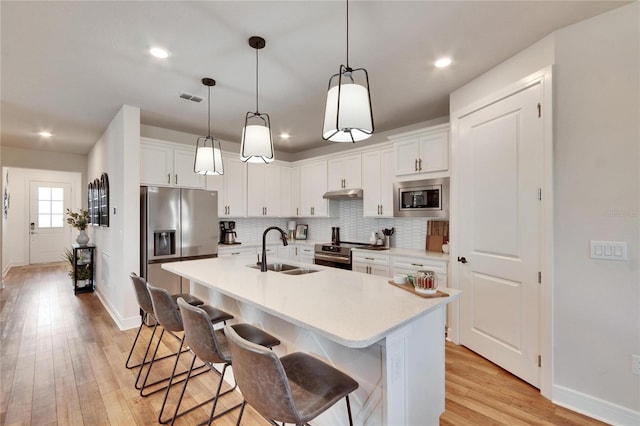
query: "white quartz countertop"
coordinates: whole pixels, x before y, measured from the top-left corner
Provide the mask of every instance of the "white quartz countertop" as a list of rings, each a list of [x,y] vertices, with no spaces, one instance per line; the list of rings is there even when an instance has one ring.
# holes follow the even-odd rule
[[[216,290],[223,294],[254,306],[270,314],[317,333],[347,347],[360,348],[369,346],[379,341],[392,331],[431,311],[442,307],[460,295],[460,290],[445,288],[439,289],[451,296],[425,299],[389,284],[389,278],[315,265],[305,265],[294,261],[269,258],[268,263],[278,262],[309,267],[320,272],[298,275],[288,275],[272,271],[262,272],[246,265],[255,265],[256,257],[252,255],[205,259],[179,262],[163,263],[162,268]]]

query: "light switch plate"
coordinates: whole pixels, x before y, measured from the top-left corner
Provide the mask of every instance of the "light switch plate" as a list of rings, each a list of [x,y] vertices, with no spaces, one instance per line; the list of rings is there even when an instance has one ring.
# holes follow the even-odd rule
[[[605,241],[596,241],[590,240],[590,251],[592,259],[613,260],[623,261],[627,260],[627,242]]]

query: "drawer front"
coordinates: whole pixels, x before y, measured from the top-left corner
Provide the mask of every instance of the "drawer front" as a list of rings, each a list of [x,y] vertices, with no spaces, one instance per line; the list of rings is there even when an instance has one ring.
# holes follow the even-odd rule
[[[447,262],[420,258],[394,257],[392,264],[394,269],[413,270],[411,271],[424,270],[430,270],[440,274],[447,275]]]
[[[352,253],[352,261],[355,262],[364,263],[374,265],[389,266],[389,257],[387,254],[383,254],[374,252],[366,251],[354,250]]]

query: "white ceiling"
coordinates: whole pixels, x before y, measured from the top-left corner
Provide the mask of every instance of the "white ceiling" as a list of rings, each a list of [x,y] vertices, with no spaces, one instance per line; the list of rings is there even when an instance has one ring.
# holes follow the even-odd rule
[[[255,51],[246,44],[252,34],[265,37],[267,45],[260,53],[260,112],[269,112],[277,151],[297,152],[326,144],[320,137],[328,79],[345,61],[345,3],[341,1],[210,1],[206,2],[12,1],[0,1],[1,25],[1,141],[3,145],[86,154],[123,104],[141,107],[141,123],[205,136],[207,129],[207,88],[201,84],[201,77],[213,77],[218,83],[212,90],[212,136],[238,143],[246,112],[255,110]],[[449,93],[557,29],[628,3],[613,1],[354,1],[350,3],[350,66],[366,68],[369,74],[376,132],[385,131],[447,115]],[[149,56],[148,48],[158,45],[169,49],[170,57],[164,61]],[[432,62],[448,54],[455,60],[449,69],[435,69]],[[199,104],[178,98],[182,91],[206,98]],[[47,141],[36,134],[41,130],[50,130],[55,136]],[[289,141],[280,140],[279,133],[285,131],[292,135]]]

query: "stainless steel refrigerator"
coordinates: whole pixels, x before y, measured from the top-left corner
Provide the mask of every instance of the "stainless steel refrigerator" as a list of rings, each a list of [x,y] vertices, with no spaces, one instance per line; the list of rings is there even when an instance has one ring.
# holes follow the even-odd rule
[[[162,263],[202,258],[217,257],[219,236],[217,192],[204,190],[142,186],[140,194],[141,210],[141,253],[140,274],[152,285],[167,289],[170,293],[189,292],[188,281],[183,282],[181,277],[161,269]]]

